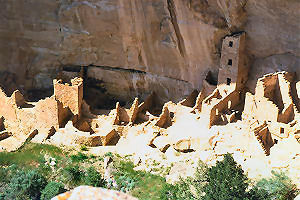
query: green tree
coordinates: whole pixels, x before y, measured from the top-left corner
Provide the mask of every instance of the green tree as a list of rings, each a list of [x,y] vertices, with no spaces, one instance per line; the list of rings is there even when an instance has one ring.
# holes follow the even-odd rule
[[[248,195],[249,195],[246,191],[249,185],[248,183],[248,179],[241,167],[235,162],[231,154],[227,153],[224,157],[223,161],[217,161],[216,166],[209,168],[206,175],[206,179],[208,183],[204,186],[204,190],[205,194],[204,199],[211,200],[233,200],[248,199]]]
[[[103,179],[101,174],[93,167],[89,167],[87,170],[83,179],[84,184],[87,185],[93,186],[96,187],[104,187],[106,184],[105,180]]]
[[[64,185],[62,183],[54,182],[49,182],[43,190],[42,189],[41,196],[41,200],[49,200],[57,195],[62,193],[66,191],[64,188]]]
[[[6,200],[7,199],[35,199],[39,199],[40,197],[41,192],[45,186],[46,186],[47,182],[44,176],[43,176],[36,170],[22,171],[24,170],[18,170],[12,177],[10,182],[7,186],[7,189],[4,194]]]
[[[268,179],[263,179],[259,181],[256,185],[257,188],[261,190],[265,190],[268,194],[269,198],[273,200],[293,200],[299,192],[297,189],[296,185],[292,183],[291,179],[283,172],[278,172],[272,171],[272,175],[273,176]]]

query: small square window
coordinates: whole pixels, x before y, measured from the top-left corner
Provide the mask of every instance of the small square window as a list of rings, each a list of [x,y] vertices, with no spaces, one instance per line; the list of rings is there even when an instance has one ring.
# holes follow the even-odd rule
[[[284,134],[284,128],[281,127],[280,129],[280,133],[283,134]]]
[[[228,65],[231,66],[232,66],[232,59],[229,59],[228,61]]]
[[[229,47],[233,47],[233,41],[229,41]]]
[[[227,85],[230,85],[231,83],[231,79],[229,78],[227,78]]]

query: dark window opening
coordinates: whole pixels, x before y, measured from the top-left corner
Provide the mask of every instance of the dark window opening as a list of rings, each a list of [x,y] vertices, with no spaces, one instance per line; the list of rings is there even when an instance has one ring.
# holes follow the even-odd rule
[[[229,41],[229,47],[233,47],[233,41]]]
[[[280,128],[280,133],[283,134],[284,132],[284,128]]]
[[[229,59],[228,61],[228,65],[232,66],[232,59]]]
[[[231,79],[229,78],[227,78],[227,85],[230,85],[231,83]]]
[[[214,74],[210,71],[209,71],[206,76],[205,80],[211,85],[215,85],[216,87],[218,78],[217,75],[219,74]]]

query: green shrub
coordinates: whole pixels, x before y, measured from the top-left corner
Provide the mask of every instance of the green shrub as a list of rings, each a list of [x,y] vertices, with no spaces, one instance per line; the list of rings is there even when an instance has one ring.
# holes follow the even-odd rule
[[[1,180],[0,178],[0,183],[9,183],[13,175],[16,173],[17,169],[17,165],[13,164],[7,167],[0,166],[0,174]]]
[[[268,195],[267,191],[266,191],[263,189],[259,188],[255,186],[254,187],[250,189],[247,193],[247,196],[249,196],[244,199],[247,200],[271,200],[269,196]]]
[[[47,182],[45,178],[41,175],[39,173],[37,170],[31,170],[27,171],[19,170],[12,176],[10,183],[7,185],[7,189],[4,194],[6,200],[7,199],[37,199],[39,198],[41,193],[39,192],[46,186]]]
[[[259,189],[264,190],[267,192],[270,199],[283,200],[290,200],[294,199],[299,192],[297,189],[296,185],[292,183],[291,179],[283,172],[278,172],[272,171],[272,177],[268,179],[263,179],[259,181],[255,186]]]
[[[178,200],[185,200],[187,199],[192,200],[197,199],[191,191],[191,188],[194,183],[193,178],[189,177],[186,179],[181,179],[175,184],[174,185],[170,184],[165,184],[162,189],[160,199],[165,200],[171,200],[175,199]]]
[[[81,152],[82,151],[88,151],[88,150],[87,146],[83,145],[80,147]]]
[[[207,183],[207,177],[208,167],[205,163],[200,160],[199,159],[198,163],[194,177],[194,180],[192,182],[193,185],[192,186],[195,190],[195,194],[198,199],[204,195],[204,188]]]
[[[112,152],[108,152],[104,154],[104,157],[113,157],[113,153]]]
[[[67,166],[64,170],[65,177],[69,183],[70,184],[74,186],[78,184],[81,181],[83,174],[78,165],[69,165],[71,166]]]
[[[135,186],[136,185],[136,181],[134,177],[133,178],[130,174],[126,173],[122,174],[124,175],[118,176],[116,178],[116,182],[118,186],[118,188],[117,189],[123,192],[127,192],[132,190]]]
[[[166,184],[164,185],[163,185],[160,195],[160,199],[163,200],[169,200],[176,199],[176,197],[177,189],[175,185],[170,184]]]
[[[62,183],[54,182],[49,182],[43,190],[42,189],[41,196],[41,200],[49,200],[57,195],[62,193],[66,191],[64,188],[64,185]]]
[[[7,171],[7,169],[1,166],[0,167],[0,175],[1,179],[0,177],[0,183],[6,183],[8,181],[8,177],[6,176],[8,176]]]
[[[166,183],[165,178],[157,175],[152,174],[149,172],[142,171],[138,171],[134,170],[134,164],[128,159],[120,158],[120,156],[114,153],[113,165],[116,170],[113,171],[113,177],[117,184],[117,189],[124,191],[130,190],[130,194],[138,198],[139,199],[143,199],[160,200],[160,194],[163,187]],[[112,181],[108,181],[108,185],[112,185]]]
[[[194,177],[187,177],[186,179],[180,178],[180,180],[173,185],[169,184],[164,185],[161,195],[161,199],[166,200],[171,200],[176,199],[180,200],[191,199],[189,200],[200,199],[203,195],[204,187],[207,182],[206,178],[207,170],[208,170],[207,165],[200,160],[199,160],[197,168]]]
[[[92,154],[89,156],[89,159],[96,159],[98,157]]]
[[[121,191],[126,192],[131,190],[135,187],[137,179],[139,179],[139,172],[138,172],[134,170],[133,171],[134,165],[133,163],[129,161],[124,161],[122,160],[117,163],[114,163],[116,166],[117,171],[113,174],[118,187],[117,189]],[[108,152],[106,156],[110,156],[108,155],[112,153],[110,152]]]
[[[77,152],[79,153],[75,155],[71,155],[71,158],[73,162],[78,162],[86,160],[89,158],[87,155],[81,152]]]
[[[83,179],[83,181],[84,185],[88,185],[96,187],[104,187],[106,184],[105,180],[103,179],[101,175],[94,167],[89,167],[91,168],[88,168]]]

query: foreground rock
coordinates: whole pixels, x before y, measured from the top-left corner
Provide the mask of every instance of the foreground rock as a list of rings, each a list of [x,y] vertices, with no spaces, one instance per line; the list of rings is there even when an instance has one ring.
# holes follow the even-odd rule
[[[137,200],[137,198],[135,198],[127,194],[120,192],[112,190],[110,190],[88,186],[79,186],[73,190],[63,193],[51,199],[54,200]]]

